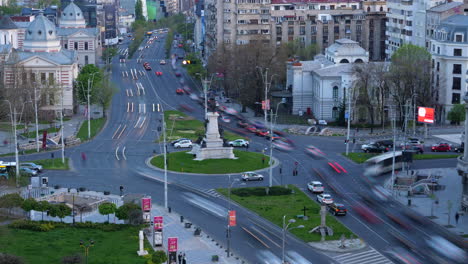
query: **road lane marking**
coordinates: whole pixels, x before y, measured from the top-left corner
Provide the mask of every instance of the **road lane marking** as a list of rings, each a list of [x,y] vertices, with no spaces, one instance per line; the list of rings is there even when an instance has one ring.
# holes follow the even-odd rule
[[[143,113],[147,114],[146,113],[146,104],[143,104]]]
[[[129,96],[129,92],[127,88],[126,90],[126,92],[127,98]],[[127,112],[128,112],[128,111],[127,110]]]
[[[145,116],[142,121],[139,127],[139,128],[143,128],[142,127],[146,120],[146,116]]]
[[[256,236],[250,231],[244,227],[242,227],[242,229],[249,234],[259,241],[259,242],[265,246],[265,247],[270,248],[268,245]]]
[[[124,146],[122,151],[122,155],[124,160],[127,160],[125,153],[126,147]]]
[[[118,145],[115,151],[115,156],[118,161],[120,160],[118,156],[118,153],[119,147]]]
[[[155,111],[155,104],[153,102],[152,107],[154,113]]]
[[[141,119],[141,117],[139,117],[134,127],[135,128],[138,126]]]
[[[132,101],[131,106],[131,112],[134,112],[134,104]]]
[[[121,125],[119,125],[119,126],[115,132],[114,133],[112,137],[113,140],[115,136],[121,127]]]
[[[133,91],[134,90],[130,89],[129,88],[130,96],[133,97]]]
[[[130,108],[130,102],[127,102],[127,114],[129,112]]]
[[[160,104],[158,102],[157,107],[157,111],[160,112]]]
[[[117,139],[119,139],[124,131],[125,131],[127,125],[125,125],[118,136]]]
[[[256,228],[252,227],[253,230],[256,231],[257,231],[257,233],[261,235],[265,238],[267,239],[273,244],[280,248],[282,247],[280,245],[276,243],[267,236],[261,232],[261,231]]]

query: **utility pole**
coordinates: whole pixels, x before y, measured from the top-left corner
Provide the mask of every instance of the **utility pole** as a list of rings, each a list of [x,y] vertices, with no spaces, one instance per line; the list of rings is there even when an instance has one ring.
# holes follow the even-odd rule
[[[91,112],[90,105],[90,85],[91,81],[88,77],[88,81],[87,98],[87,111],[88,127],[88,139],[92,138],[91,137],[91,133],[90,116],[90,110]],[[94,78],[94,75],[93,76]]]
[[[20,175],[19,166],[19,154],[18,149],[17,132],[16,128],[17,124],[16,125],[17,116],[16,107],[13,107],[13,113],[12,120],[14,132],[14,136],[15,152],[15,159],[16,167],[15,165],[16,171],[16,187],[19,188],[19,179]],[[9,101],[10,105],[10,116],[11,114],[11,104]]]
[[[392,165],[391,184],[392,195],[394,194],[394,190],[395,174],[395,160],[396,142],[396,108],[395,110],[392,106],[391,111],[391,117],[393,128],[393,146]]]
[[[208,81],[206,77],[203,80],[203,88],[205,100],[205,114],[204,118],[207,119],[207,101],[208,103],[207,97]]]
[[[348,99],[348,113],[347,124],[347,128],[346,151],[346,156],[348,156],[349,150],[349,146],[350,132],[350,128],[351,110],[351,97],[352,93],[351,92],[351,88],[348,88],[348,94],[349,92]]]
[[[274,110],[270,109],[271,118],[270,123],[270,145],[269,164],[269,187],[272,187],[273,183],[273,168],[272,166],[273,162],[273,111]]]
[[[264,112],[264,123],[266,126],[267,122],[267,109],[268,91],[268,68],[266,68],[265,74],[265,78],[264,82],[265,86],[265,95]],[[271,184],[270,185],[271,187]]]
[[[164,206],[168,211],[168,194],[167,175],[167,154],[166,135],[166,127],[165,120],[164,111],[161,104],[162,118],[163,140],[164,165]]]
[[[39,141],[38,124],[38,117],[37,100],[36,85],[32,85],[34,86],[34,103],[35,113],[36,131],[36,149],[38,153],[39,151]]]
[[[61,104],[60,115],[61,131],[62,145],[61,143],[62,153],[62,163],[65,164],[65,153],[64,142],[65,138],[63,122],[63,103],[64,99],[63,88],[61,85]]]

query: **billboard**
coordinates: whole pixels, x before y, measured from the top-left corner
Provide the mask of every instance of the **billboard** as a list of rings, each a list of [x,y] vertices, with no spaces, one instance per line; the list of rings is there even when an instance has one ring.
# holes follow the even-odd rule
[[[229,213],[229,226],[236,226],[236,211],[234,210],[230,210]]]
[[[151,210],[151,198],[142,198],[142,210],[145,212],[147,212]]]
[[[155,231],[159,231],[163,229],[163,216],[154,216],[154,229]]]
[[[435,111],[434,108],[422,107],[418,107],[418,122],[420,122],[432,124],[434,123],[434,115]]]
[[[177,242],[177,237],[169,237],[168,240],[168,251],[171,252],[177,252],[178,242],[177,244],[178,240]]]

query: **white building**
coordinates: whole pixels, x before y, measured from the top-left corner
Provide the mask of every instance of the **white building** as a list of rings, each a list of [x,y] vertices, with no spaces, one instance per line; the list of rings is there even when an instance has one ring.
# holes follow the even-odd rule
[[[316,118],[333,121],[338,117],[340,104],[342,104],[345,93],[349,92],[348,88],[352,86],[354,80],[352,72],[353,63],[364,63],[368,62],[368,53],[354,41],[347,39],[339,39],[326,50],[324,55],[319,55],[312,61],[289,62],[287,68],[287,87],[292,87],[293,106],[292,109],[293,114],[299,114],[311,112]]]
[[[14,89],[11,87],[17,78],[13,69],[15,67],[22,67],[26,75],[24,78],[31,81],[29,82],[39,89],[41,104],[40,115],[51,119],[56,117],[58,112],[63,111],[65,115],[71,115],[73,112],[73,81],[77,78],[78,72],[77,53],[73,50],[62,49],[56,26],[41,13],[32,21],[27,28],[22,48],[17,49],[13,49],[11,44],[4,45],[0,45],[0,50],[5,51],[5,46],[8,50],[6,60],[3,70],[4,81],[7,89]],[[50,86],[53,85],[58,91],[54,89],[43,89]],[[63,101],[63,110],[61,107]]]
[[[468,69],[468,16],[460,15],[454,15],[442,21],[434,32],[430,45],[431,45],[430,51],[432,56],[433,80],[432,79],[433,87],[436,92],[436,102],[439,108],[435,111],[440,113],[439,122],[447,122],[447,114],[454,104],[463,103],[462,98],[467,91]]]

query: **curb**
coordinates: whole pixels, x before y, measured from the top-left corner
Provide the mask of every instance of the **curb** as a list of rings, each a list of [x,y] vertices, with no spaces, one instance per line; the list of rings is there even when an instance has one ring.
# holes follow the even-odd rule
[[[208,176],[216,176],[223,175],[225,176],[235,174],[239,174],[243,172],[230,173],[220,174],[209,174],[197,173],[179,172],[171,170],[168,170],[168,172],[177,173],[177,174],[186,175]],[[156,155],[149,157],[145,160],[145,164],[150,168],[160,172],[164,172],[164,169],[159,168],[151,164],[151,160],[155,157],[162,155],[163,154],[158,154],[160,155]],[[274,161],[272,168],[273,169],[280,165],[280,163],[278,159],[274,157],[273,158],[273,163]],[[265,168],[252,171],[254,172],[259,172],[268,170],[271,167],[267,167]]]
[[[310,247],[323,251],[329,252],[340,253],[345,253],[362,250],[368,247],[367,243],[365,242],[361,239],[359,239],[361,242],[360,246],[359,246],[355,248],[348,248],[342,249],[338,248],[334,249],[323,247],[323,242],[311,242],[307,243]],[[340,241],[338,240],[329,240],[326,242],[335,241]]]

